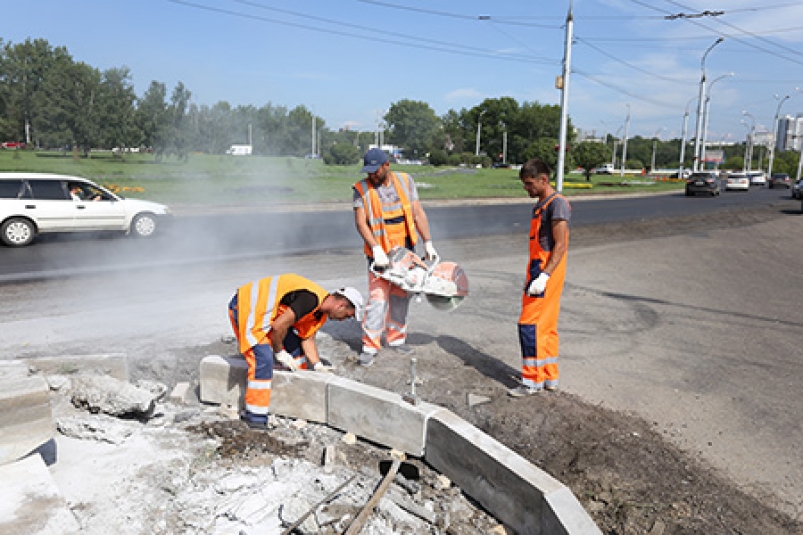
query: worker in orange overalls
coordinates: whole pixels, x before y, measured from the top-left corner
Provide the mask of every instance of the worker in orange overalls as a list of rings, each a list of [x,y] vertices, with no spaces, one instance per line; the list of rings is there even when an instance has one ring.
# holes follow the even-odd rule
[[[525,190],[531,198],[538,198],[538,202],[533,209],[529,237],[529,261],[521,312],[518,325],[520,344],[522,355],[522,372],[521,385],[508,391],[512,397],[522,397],[545,390],[556,390],[558,386],[558,360],[559,340],[557,328],[560,309],[560,300],[564,284],[569,237],[569,227],[571,208],[567,200],[553,189],[549,181],[551,171],[547,164],[537,158],[527,161],[522,167],[519,174]]]
[[[323,372],[332,370],[320,360],[314,336],[329,318],[338,321],[353,317],[360,319],[363,302],[361,294],[355,288],[345,287],[330,293],[317,284],[299,275],[289,273],[266,278],[241,286],[229,303],[229,318],[239,344],[239,351],[246,359],[248,370],[243,419],[252,428],[267,429],[273,370],[276,361],[291,371],[310,368]]]
[[[379,270],[389,267],[388,254],[394,246],[401,246],[413,251],[420,235],[424,242],[425,258],[431,260],[438,256],[432,243],[428,220],[419,200],[415,183],[408,174],[390,172],[388,156],[380,149],[374,148],[366,151],[362,172],[368,173],[366,178],[354,184],[353,204],[356,227],[364,242],[364,249],[369,265]],[[407,292],[376,275],[369,269],[368,277],[369,296],[363,321],[362,350],[358,361],[364,366],[369,366],[373,363],[381,348],[382,336],[386,338],[387,345],[402,354],[411,354],[415,351],[406,343],[407,331],[407,317],[410,297]]]

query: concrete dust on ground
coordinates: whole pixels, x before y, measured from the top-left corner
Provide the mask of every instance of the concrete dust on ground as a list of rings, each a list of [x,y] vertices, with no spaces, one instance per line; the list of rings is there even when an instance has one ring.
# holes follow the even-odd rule
[[[421,383],[416,392],[427,402],[444,405],[569,486],[605,533],[803,533],[803,467],[797,446],[803,442],[798,420],[803,399],[794,385],[801,384],[801,248],[781,245],[799,232],[800,217],[764,207],[703,216],[574,229],[561,319],[561,391],[520,399],[506,397],[520,370],[515,326],[526,259],[526,238],[461,240],[438,245],[442,256],[466,268],[472,285],[469,299],[453,313],[437,312],[425,303],[412,303],[409,342],[415,346]],[[118,319],[122,313],[103,301],[98,309],[82,312],[59,300],[69,280],[0,291],[26,292],[26,307],[10,301],[1,321],[15,330],[0,329],[1,358],[123,350],[132,359],[132,379],[150,378],[171,386],[180,381],[196,381],[199,360],[209,354],[232,355],[224,308],[231,291],[243,282],[273,273],[296,271],[333,287],[347,284],[365,289],[364,260],[358,250],[218,266],[205,272],[165,273],[153,277],[179,281],[166,302],[163,290],[118,280],[117,294],[135,328]],[[185,429],[174,444],[156,447],[186,453],[173,462],[176,467],[123,471],[143,503],[127,503],[124,514],[114,490],[71,503],[77,515],[94,507],[98,518],[131,515],[128,524],[153,533],[148,499],[190,506],[205,487],[258,469],[253,458],[291,455],[291,421],[253,450],[247,428],[235,433],[230,457],[223,456],[209,434],[227,434],[226,427]],[[384,349],[370,369],[352,361],[361,344],[359,326],[353,322],[327,324],[319,338],[322,355],[338,366],[335,373],[400,393],[409,391],[409,358]],[[297,434],[298,440],[310,442],[296,459],[318,468],[323,444]],[[133,459],[100,452],[96,461],[113,460],[120,466],[137,467]],[[193,519],[159,517],[162,533]],[[88,322],[101,328],[77,341],[73,329]],[[91,485],[93,489],[119,482],[109,461],[108,479]],[[153,430],[154,436],[170,436],[170,425]],[[36,310],[54,310],[60,325]],[[188,474],[198,474],[198,487],[188,486]],[[227,509],[220,518],[240,518]],[[320,496],[332,485],[319,483]],[[373,469],[367,457],[357,462]]]

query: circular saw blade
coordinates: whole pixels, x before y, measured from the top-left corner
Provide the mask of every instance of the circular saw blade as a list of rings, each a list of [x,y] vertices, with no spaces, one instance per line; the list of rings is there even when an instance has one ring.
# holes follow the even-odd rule
[[[429,304],[438,310],[445,311],[451,311],[457,308],[461,304],[465,297],[466,296],[457,296],[447,297],[436,295],[427,294],[426,298]]]

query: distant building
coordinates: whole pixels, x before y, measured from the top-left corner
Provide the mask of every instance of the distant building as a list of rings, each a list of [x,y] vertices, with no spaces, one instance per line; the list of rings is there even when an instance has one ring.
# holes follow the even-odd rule
[[[780,151],[794,150],[799,151],[803,142],[803,114],[798,114],[795,118],[789,115],[779,118],[778,127],[778,137],[776,143],[776,149]]]

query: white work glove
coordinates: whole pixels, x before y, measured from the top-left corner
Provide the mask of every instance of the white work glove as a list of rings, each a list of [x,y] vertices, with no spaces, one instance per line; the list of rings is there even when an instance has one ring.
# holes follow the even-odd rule
[[[535,296],[541,294],[545,291],[547,283],[550,277],[547,273],[541,272],[536,279],[531,282],[527,290],[527,295],[531,296]]]
[[[282,350],[274,355],[276,360],[293,372],[298,370],[299,366],[290,353],[289,354],[286,350]]]
[[[430,241],[425,241],[424,245],[425,253],[425,260],[433,261],[439,258],[438,254],[432,243],[431,239]]]
[[[372,247],[373,264],[375,268],[385,268],[389,267],[390,262],[388,257],[380,245],[376,245]]]
[[[315,372],[323,372],[328,373],[333,371],[334,367],[333,366],[324,364],[322,361],[316,362],[313,368]]]

